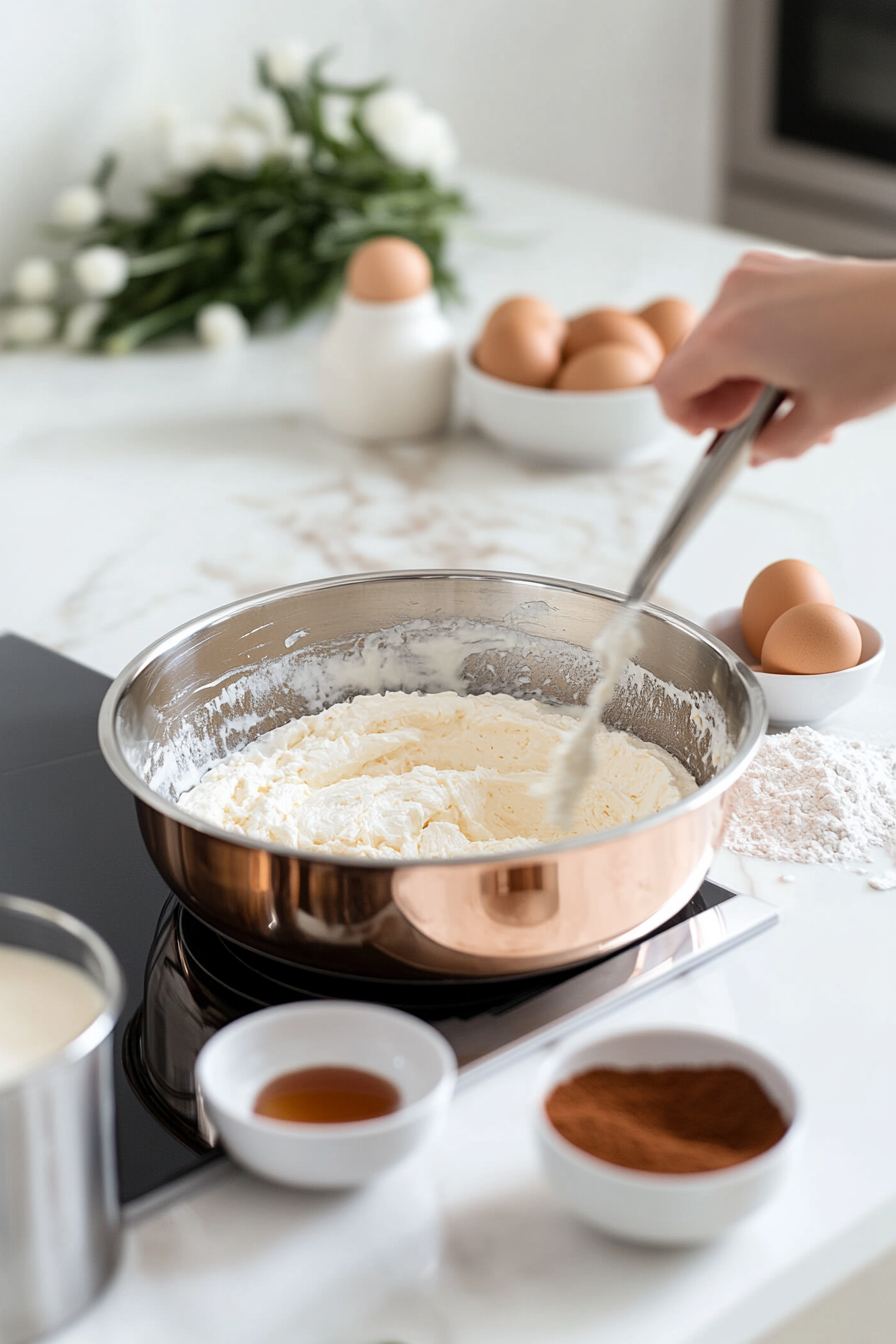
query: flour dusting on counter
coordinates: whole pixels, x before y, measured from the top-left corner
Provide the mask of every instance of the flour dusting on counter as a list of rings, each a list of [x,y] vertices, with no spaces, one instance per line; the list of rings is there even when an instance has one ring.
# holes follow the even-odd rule
[[[579,718],[535,701],[499,694],[462,695],[448,691],[431,694],[396,692],[361,695],[275,729],[213,767],[198,785],[178,799],[182,809],[213,825],[257,839],[299,849],[386,859],[439,858],[514,850],[619,826],[655,813],[695,791],[697,784],[681,764],[659,747],[624,733],[598,728],[601,774],[588,782],[567,828],[558,828],[547,819],[543,802],[533,795],[533,785],[544,778],[557,744],[576,730]]]
[[[836,864],[871,858],[871,850],[881,846],[896,856],[896,748],[881,748],[820,733],[808,727],[798,727],[785,734],[767,736],[752,764],[737,785],[725,845],[733,851],[781,861]]]

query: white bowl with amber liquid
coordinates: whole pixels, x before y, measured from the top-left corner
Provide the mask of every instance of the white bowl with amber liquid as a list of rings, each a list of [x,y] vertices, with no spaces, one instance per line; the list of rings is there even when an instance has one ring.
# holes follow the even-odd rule
[[[281,1005],[243,1017],[223,1028],[204,1046],[195,1063],[197,1087],[204,1114],[232,1158],[250,1171],[277,1183],[306,1188],[335,1189],[362,1185],[404,1159],[433,1137],[446,1116],[456,1081],[456,1058],[445,1040],[434,1028],[412,1016],[387,1007],[351,1002],[328,1001]],[[380,1095],[395,1094],[396,1108],[375,1118],[321,1123],[275,1118],[255,1112],[260,1094],[286,1075],[330,1069],[371,1075],[381,1084]]]

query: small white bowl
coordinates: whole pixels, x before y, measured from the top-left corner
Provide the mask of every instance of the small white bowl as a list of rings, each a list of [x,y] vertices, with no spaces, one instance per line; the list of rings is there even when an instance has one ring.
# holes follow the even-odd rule
[[[466,406],[475,424],[494,440],[521,455],[536,460],[605,467],[647,462],[666,452],[671,426],[663,415],[657,393],[652,385],[608,392],[564,392],[522,386],[492,377],[476,368],[469,353],[460,360]]]
[[[561,1200],[584,1221],[617,1238],[648,1244],[669,1246],[698,1244],[715,1238],[764,1203],[779,1186],[789,1166],[798,1132],[798,1103],[796,1091],[780,1067],[754,1049],[734,1039],[696,1030],[652,1029],[607,1037],[571,1050],[546,1064],[537,1087],[534,1120],[539,1151],[548,1179]],[[548,1119],[544,1103],[557,1084],[592,1068],[604,1066],[632,1069],[733,1064],[752,1074],[779,1108],[790,1126],[781,1141],[759,1156],[724,1170],[691,1174],[658,1174],[625,1168],[587,1154],[561,1136]]]
[[[705,622],[705,629],[730,648],[751,667],[766,699],[770,723],[778,727],[788,728],[820,722],[853,700],[871,685],[879,673],[885,654],[884,642],[878,631],[868,623],[854,616],[862,637],[862,652],[858,665],[839,672],[824,674],[792,675],[764,673],[759,669],[743,638],[739,608],[730,608],[712,615]]]
[[[202,1049],[196,1062],[196,1077],[203,1107],[231,1157],[250,1170],[273,1181],[293,1186],[337,1189],[363,1184],[406,1157],[434,1134],[447,1112],[456,1081],[456,1058],[443,1037],[428,1024],[391,1008],[350,1002],[284,1004],[243,1017],[219,1031]],[[294,1123],[258,1116],[252,1111],[259,1092],[268,1083],[286,1072],[323,1065],[354,1067],[378,1074],[391,1082],[401,1094],[401,1104],[395,1113],[372,1120],[331,1124]]]

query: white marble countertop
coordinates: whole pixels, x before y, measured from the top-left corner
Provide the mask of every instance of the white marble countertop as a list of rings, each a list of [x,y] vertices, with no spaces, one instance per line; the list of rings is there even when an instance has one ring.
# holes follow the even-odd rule
[[[128,1228],[122,1268],[105,1297],[58,1338],[61,1344],[178,1344],[201,1339],[221,1344],[374,1344],[385,1339],[420,1344],[744,1344],[896,1242],[896,1076],[891,1037],[896,1014],[896,892],[873,892],[859,872],[743,860],[723,851],[712,876],[778,904],[782,920],[773,930],[600,1021],[601,1032],[648,1022],[711,1024],[771,1048],[793,1071],[805,1095],[807,1124],[801,1162],[776,1200],[717,1245],[668,1254],[614,1245],[568,1218],[540,1177],[524,1111],[539,1057],[527,1058],[461,1093],[438,1146],[362,1193],[322,1197],[285,1192],[228,1170],[212,1186]],[[361,448],[328,437],[313,419],[313,358],[319,323],[223,356],[190,350],[148,353],[115,363],[50,353],[0,357],[0,624],[112,675],[153,638],[205,610],[257,590],[338,573],[423,566],[513,569],[621,588],[698,448],[671,431],[669,456],[651,467],[603,474],[523,466],[462,428],[438,442]],[[665,577],[663,602],[697,618],[736,603],[756,570],[783,555],[800,555],[825,571],[840,604],[888,632],[896,630],[890,514],[896,499],[895,411],[843,430],[835,447],[743,476]],[[705,303],[746,242],[735,235],[631,211],[558,190],[477,176],[471,182],[486,228],[501,236],[500,245],[468,239],[457,250],[471,304],[455,316],[464,337],[495,298],[521,289],[539,293],[567,312],[602,301],[635,306],[668,291]],[[826,732],[896,743],[896,661],[867,695],[827,723]]]

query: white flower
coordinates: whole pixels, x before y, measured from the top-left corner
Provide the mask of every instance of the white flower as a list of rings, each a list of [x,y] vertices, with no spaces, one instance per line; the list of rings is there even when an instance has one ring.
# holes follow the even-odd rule
[[[5,337],[16,345],[39,345],[49,340],[55,332],[57,321],[56,311],[44,304],[26,304],[10,309],[6,315],[5,328]]]
[[[283,86],[293,86],[302,82],[307,74],[311,59],[311,49],[300,39],[288,39],[269,49],[266,53],[267,70],[274,83]]]
[[[392,157],[406,166],[439,175],[451,168],[456,161],[458,150],[450,125],[442,114],[432,110],[423,110],[398,132],[389,137],[389,143],[383,146]]]
[[[220,349],[231,348],[244,342],[249,334],[248,325],[242,313],[235,305],[223,301],[206,305],[199,311],[196,321],[197,336],[203,345]]]
[[[450,168],[457,159],[457,146],[448,121],[441,113],[423,108],[415,94],[402,89],[386,89],[368,98],[363,106],[364,127],[385,153],[405,166],[440,174]]]
[[[211,166],[215,159],[219,141],[219,134],[214,126],[204,123],[175,123],[166,130],[166,156],[170,167],[179,173],[191,174],[200,172]]]
[[[159,106],[153,121],[154,130],[166,134],[185,123],[185,113],[182,105],[174,101],[167,101]]]
[[[438,176],[450,170],[457,162],[459,155],[459,148],[449,121],[442,113],[434,110],[427,110],[418,123],[418,134],[423,165]]]
[[[71,309],[66,320],[63,333],[63,341],[70,349],[83,349],[91,343],[95,332],[107,312],[107,304],[97,300],[86,300]]]
[[[73,263],[74,276],[82,291],[90,298],[107,298],[118,294],[126,287],[129,271],[129,258],[123,250],[105,245],[98,245],[84,250],[77,254]]]
[[[308,134],[296,133],[287,137],[277,148],[277,153],[286,158],[294,167],[303,167],[308,163],[313,142]]]
[[[290,123],[284,107],[281,98],[270,89],[260,91],[238,108],[234,118],[235,122],[243,122],[261,131],[273,142],[280,142],[288,136],[290,131]]]
[[[422,110],[419,98],[412,92],[396,88],[387,88],[370,96],[362,105],[362,118],[366,130],[383,148],[387,148],[390,138],[401,134],[417,117]]]
[[[58,288],[59,278],[56,268],[50,260],[42,257],[35,257],[24,260],[15,268],[12,278],[12,288],[17,298],[27,303],[43,301],[52,298]]]
[[[355,104],[353,98],[340,94],[327,94],[321,100],[321,118],[324,132],[331,139],[340,143],[347,143],[354,135],[351,119],[354,112]]]
[[[105,209],[105,201],[101,192],[91,185],[85,184],[64,189],[56,198],[53,207],[53,218],[59,224],[70,229],[87,229],[93,227],[103,216]]]
[[[250,172],[259,168],[268,154],[268,144],[266,136],[259,131],[247,126],[233,126],[220,131],[215,152],[215,161],[218,167],[229,172]]]

